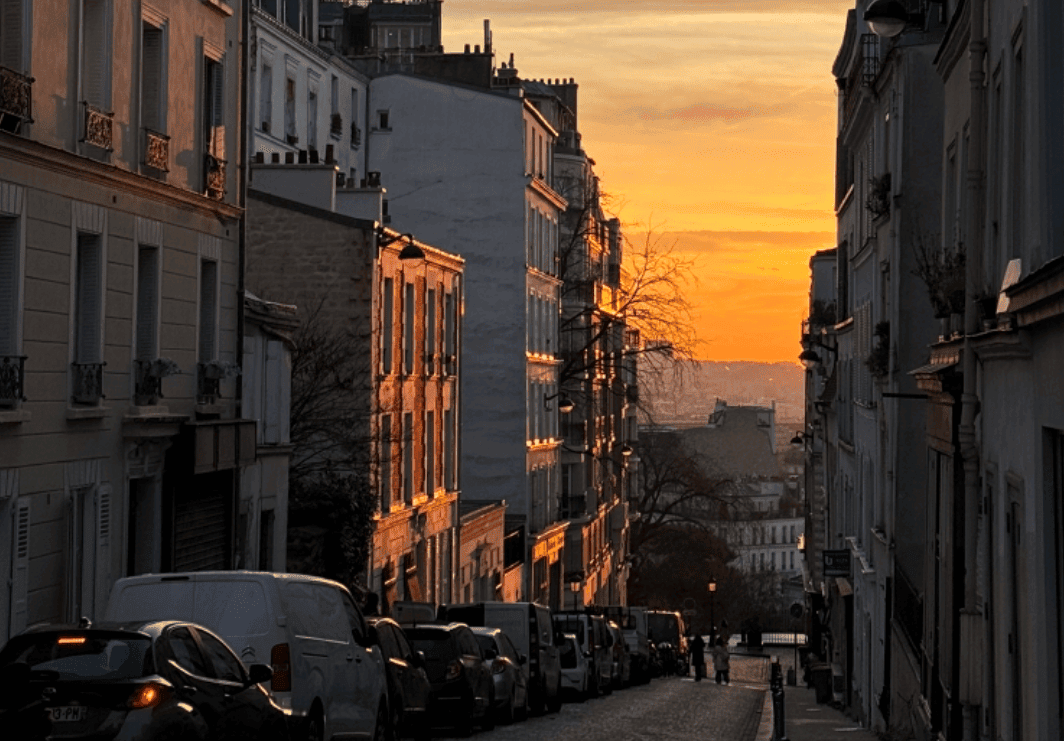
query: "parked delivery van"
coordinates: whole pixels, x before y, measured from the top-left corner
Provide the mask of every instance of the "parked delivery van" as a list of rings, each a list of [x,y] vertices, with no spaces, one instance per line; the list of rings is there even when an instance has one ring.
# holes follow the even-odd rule
[[[274,672],[269,687],[280,704],[306,717],[307,737],[313,741],[335,737],[377,739],[387,738],[387,689],[384,666],[375,631],[366,622],[348,590],[338,582],[306,575],[241,571],[208,571],[135,576],[119,579],[112,589],[106,617],[107,621],[184,620],[202,624],[224,638],[245,664],[270,663]]]

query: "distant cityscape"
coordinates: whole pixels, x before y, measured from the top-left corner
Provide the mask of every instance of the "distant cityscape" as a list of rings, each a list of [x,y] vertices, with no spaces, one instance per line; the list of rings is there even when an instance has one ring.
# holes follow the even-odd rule
[[[640,380],[645,418],[641,421],[678,426],[705,424],[718,398],[726,401],[731,406],[752,406],[775,407],[777,423],[799,422],[803,419],[804,371],[798,364],[785,363],[696,361],[671,366],[658,372],[644,373]]]

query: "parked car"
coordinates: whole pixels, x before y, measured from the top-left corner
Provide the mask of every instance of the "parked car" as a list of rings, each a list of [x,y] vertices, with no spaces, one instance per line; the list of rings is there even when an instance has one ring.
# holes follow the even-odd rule
[[[519,651],[529,657],[527,666],[529,681],[530,704],[533,711],[538,713],[544,710],[557,711],[561,705],[560,687],[561,677],[558,649],[554,639],[554,631],[551,610],[545,606],[529,602],[482,602],[469,604],[442,605],[438,608],[437,616],[440,621],[459,621],[471,626],[495,627],[505,631]]]
[[[627,687],[631,682],[631,657],[622,632],[616,622],[611,620],[606,623],[612,639],[611,649],[613,657],[613,676],[611,682],[612,686],[619,688]]]
[[[307,575],[241,571],[205,571],[125,577],[115,583],[109,601],[107,619],[113,621],[185,620],[204,625],[227,641],[246,664],[268,662],[273,666],[270,688],[279,703],[305,719],[307,739],[315,741],[348,735],[383,740],[389,732],[388,690],[382,654],[348,589],[338,582]]]
[[[48,738],[108,740],[133,739],[148,741],[156,739],[288,741],[290,712],[280,707],[262,685],[274,673],[269,665],[253,664],[248,670],[225,642],[203,626],[181,621],[158,621],[145,623],[34,627],[10,639],[0,652],[0,724],[6,737],[23,741]]]
[[[429,716],[433,724],[454,726],[464,735],[472,733],[474,723],[479,723],[486,731],[494,727],[494,684],[489,663],[485,660],[479,644],[468,625],[457,623],[431,625],[423,624],[403,628],[413,650],[421,651],[425,658],[426,670],[431,684]]]
[[[583,649],[575,634],[566,633],[561,635],[560,654],[562,677],[562,689],[565,694],[582,702],[588,697],[592,671],[589,653]]]
[[[490,659],[494,686],[495,705],[494,710],[498,719],[507,724],[528,717],[529,707],[528,679],[525,667],[528,658],[516,649],[506,633],[500,629],[483,627],[471,627],[486,659]]]
[[[613,605],[605,608],[605,613],[608,619],[615,621],[620,627],[624,636],[630,657],[631,669],[631,682],[644,683],[649,682],[651,675],[651,652],[648,634],[647,615],[647,608],[638,606],[621,606]]]
[[[613,670],[612,639],[603,617],[582,612],[567,611],[556,613],[553,617],[556,632],[575,634],[584,654],[588,654],[591,667],[591,673],[589,691],[592,696],[612,692],[611,678]]]
[[[431,686],[425,667],[425,656],[411,647],[399,624],[387,617],[373,617],[366,619],[377,633],[377,640],[385,662],[389,696],[389,705],[392,715],[392,726],[395,737],[412,736],[418,739],[430,738],[432,734],[431,724],[428,715],[428,708]]]

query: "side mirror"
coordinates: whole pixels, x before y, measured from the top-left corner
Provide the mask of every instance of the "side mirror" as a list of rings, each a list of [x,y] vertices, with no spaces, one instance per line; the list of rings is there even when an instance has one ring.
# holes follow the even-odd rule
[[[260,684],[271,680],[273,676],[273,670],[270,665],[257,663],[252,665],[248,668],[249,684]]]

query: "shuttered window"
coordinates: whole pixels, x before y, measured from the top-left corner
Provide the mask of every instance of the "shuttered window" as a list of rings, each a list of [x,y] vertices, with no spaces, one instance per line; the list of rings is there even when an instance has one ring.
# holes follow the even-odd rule
[[[285,397],[282,395],[284,355],[282,342],[278,340],[265,340],[266,390],[263,414],[263,442],[267,444],[278,444],[282,442],[282,415]]]
[[[217,333],[218,263],[213,260],[202,260],[200,278],[199,317],[199,341],[198,348],[199,362],[203,363],[216,359]]]
[[[21,73],[26,71],[24,64],[24,13],[23,4],[26,0],[0,0],[0,65]]]
[[[75,302],[75,362],[89,364],[102,362],[101,340],[102,336],[102,261],[101,234],[79,233],[77,239]]]
[[[270,134],[272,119],[272,69],[271,65],[263,63],[261,66],[260,78],[260,122],[262,131]]]
[[[393,442],[392,429],[392,415],[383,415],[381,419],[380,432],[380,500],[381,512],[385,514],[390,513],[391,503],[392,477],[392,446]]]
[[[383,291],[382,332],[382,372],[389,375],[392,371],[394,346],[394,281],[390,278],[385,278]]]
[[[413,502],[414,470],[413,443],[413,414],[409,412],[403,414],[402,444],[403,458],[403,494],[405,503],[409,504]]]
[[[108,112],[110,105],[111,60],[110,49],[110,37],[111,17],[110,0],[83,0],[82,9],[82,83],[83,97],[86,102]]]
[[[11,539],[12,551],[11,615],[9,625],[10,634],[13,635],[27,628],[28,606],[28,580],[30,548],[30,503],[28,499],[18,500],[12,525],[13,530]]]
[[[164,109],[166,87],[164,79],[164,37],[163,29],[144,22],[142,32],[141,108],[142,126],[158,133],[166,133]]]
[[[428,496],[433,496],[436,487],[435,476],[435,413],[432,411],[426,411],[425,416],[425,491]]]
[[[205,122],[204,140],[207,144],[208,152],[216,158],[223,161],[226,157],[225,146],[224,106],[224,66],[221,60],[216,60],[205,56],[204,61],[205,76],[204,81],[204,102]]]
[[[411,283],[405,284],[403,313],[403,353],[404,357],[403,370],[404,374],[411,374],[414,370],[415,299],[415,286]]]
[[[0,356],[14,355],[18,353],[17,323],[19,302],[18,295],[20,269],[19,260],[19,218],[10,216],[0,216]]]
[[[307,109],[307,145],[309,149],[317,150],[317,119],[318,97],[315,91],[308,92]]]
[[[445,409],[444,414],[444,452],[444,486],[449,490],[456,490],[455,469],[456,448],[455,443],[456,436],[455,423],[455,415],[453,409]]]
[[[138,360],[151,361],[157,357],[159,313],[159,247],[142,244],[138,250],[137,279],[136,354]]]

